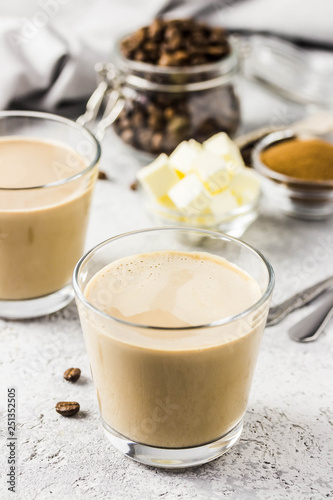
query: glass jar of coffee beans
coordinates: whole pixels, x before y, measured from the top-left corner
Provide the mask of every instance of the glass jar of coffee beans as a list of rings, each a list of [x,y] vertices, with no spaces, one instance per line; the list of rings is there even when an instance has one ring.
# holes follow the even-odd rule
[[[161,20],[157,19],[150,26],[144,27],[119,41],[117,45],[114,59],[118,74],[117,87],[120,91],[125,102],[124,106],[113,126],[116,133],[126,143],[139,151],[155,155],[163,152],[170,154],[181,141],[192,139],[202,142],[214,134],[223,131],[233,137],[240,123],[240,107],[235,85],[235,79],[238,73],[238,62],[237,57],[222,28],[205,25],[190,19],[174,20]]]

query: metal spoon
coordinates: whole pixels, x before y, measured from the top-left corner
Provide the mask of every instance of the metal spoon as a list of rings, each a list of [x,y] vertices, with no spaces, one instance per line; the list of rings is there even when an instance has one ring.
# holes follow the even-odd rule
[[[272,326],[278,323],[284,319],[288,314],[308,304],[328,289],[333,286],[333,276],[328,278],[296,294],[288,299],[282,303],[270,308],[267,321],[267,326]]]
[[[329,293],[322,299],[318,308],[310,314],[303,318],[289,329],[288,333],[291,339],[297,342],[311,342],[317,340],[333,316],[333,292]]]

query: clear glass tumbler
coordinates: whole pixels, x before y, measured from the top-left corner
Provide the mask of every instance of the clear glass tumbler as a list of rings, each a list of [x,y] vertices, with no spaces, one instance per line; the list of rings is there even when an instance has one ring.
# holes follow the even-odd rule
[[[71,277],[76,263],[83,253],[92,192],[97,175],[100,155],[100,145],[93,135],[85,128],[67,119],[46,113],[17,111],[0,113],[0,140],[1,150],[6,157],[6,163],[1,157],[0,209],[0,317],[11,319],[21,319],[41,316],[59,310],[71,301],[74,297],[71,281]],[[49,162],[36,177],[44,179],[47,171],[51,175],[52,181],[46,182],[31,181],[33,173],[33,162],[40,161],[40,148],[44,151],[43,147],[52,148],[52,153],[45,162]],[[30,152],[26,157],[18,156],[16,140],[30,143]]]
[[[74,272],[74,289],[103,424],[107,436],[115,447],[130,458],[152,466],[171,468],[193,466],[213,460],[227,451],[240,437],[261,338],[265,325],[274,283],[274,274],[271,266],[257,250],[230,236],[205,230],[184,228],[158,228],[137,231],[114,237],[95,247],[80,260]],[[204,252],[223,257],[246,272],[258,282],[261,293],[260,298],[253,306],[237,315],[195,327],[170,328],[136,324],[115,318],[96,308],[85,298],[85,289],[91,278],[106,265],[123,257],[162,250],[175,250],[189,252]],[[103,299],[112,302],[112,296],[117,293],[117,281],[103,291]],[[124,271],[122,282],[131,279]]]

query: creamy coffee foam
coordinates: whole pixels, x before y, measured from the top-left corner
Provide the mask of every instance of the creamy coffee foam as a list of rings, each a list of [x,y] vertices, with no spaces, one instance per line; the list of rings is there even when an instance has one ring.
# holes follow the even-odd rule
[[[115,317],[139,324],[169,327],[203,325],[243,312],[255,303],[261,295],[258,283],[246,273],[223,258],[206,253],[195,253],[168,251],[161,251],[122,258],[107,266],[94,276],[88,285],[85,292],[88,299],[94,306]]]

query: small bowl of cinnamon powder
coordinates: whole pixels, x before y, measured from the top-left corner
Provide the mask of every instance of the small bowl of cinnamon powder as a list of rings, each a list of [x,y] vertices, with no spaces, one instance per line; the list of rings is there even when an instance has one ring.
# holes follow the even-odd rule
[[[333,146],[332,137],[327,136],[323,137],[303,134],[297,134],[290,129],[270,134],[260,141],[253,151],[252,158],[254,168],[261,176],[263,190],[267,197],[285,214],[304,219],[316,220],[325,219],[333,214]]]

